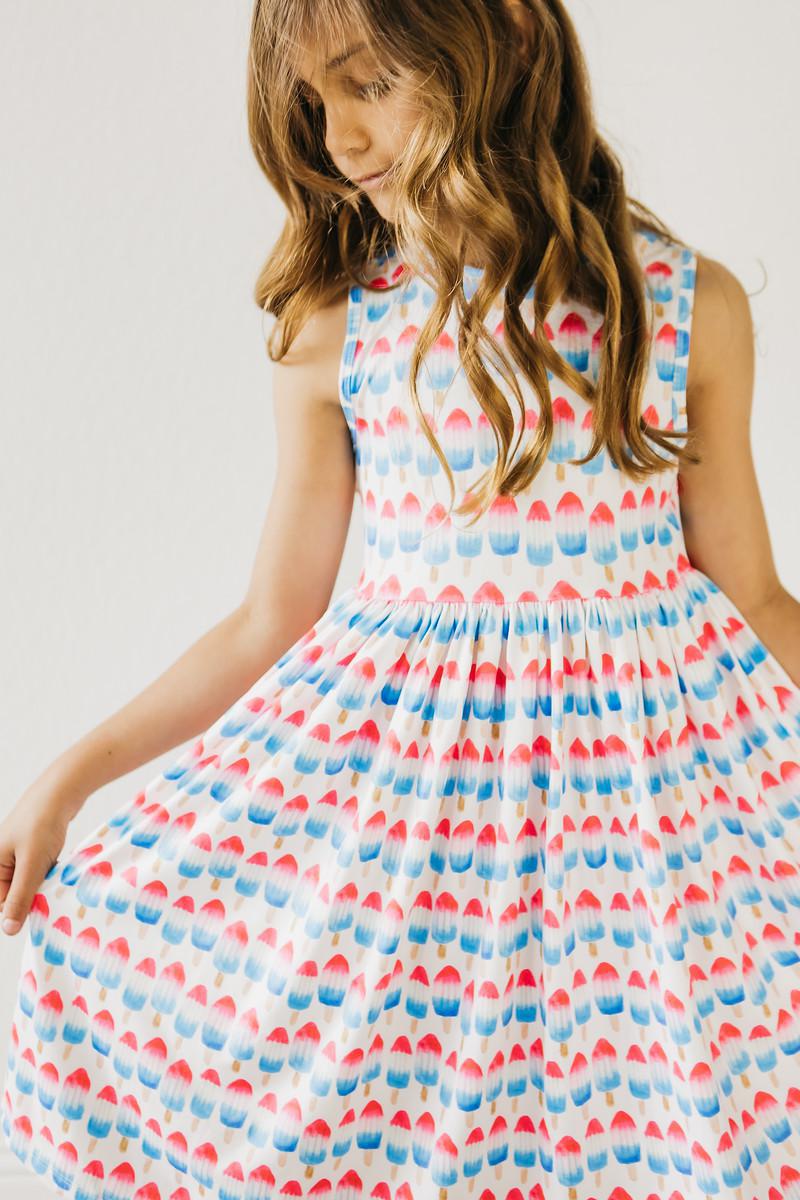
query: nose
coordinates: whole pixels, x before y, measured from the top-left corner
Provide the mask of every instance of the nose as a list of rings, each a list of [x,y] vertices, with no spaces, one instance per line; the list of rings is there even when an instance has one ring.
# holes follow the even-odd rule
[[[334,162],[348,162],[359,161],[364,152],[369,146],[369,133],[358,119],[353,108],[346,104],[329,106],[326,110],[325,120],[326,122],[325,145]]]

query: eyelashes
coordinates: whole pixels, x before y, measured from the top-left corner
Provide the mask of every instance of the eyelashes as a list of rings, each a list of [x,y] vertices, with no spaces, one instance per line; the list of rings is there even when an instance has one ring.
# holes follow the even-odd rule
[[[393,82],[391,76],[385,75],[362,85],[354,85],[355,94],[358,98],[366,101],[378,99],[387,94],[391,89]],[[322,106],[316,94],[306,84],[302,83],[298,85],[298,94],[301,100],[309,106],[315,113],[321,110]]]
[[[392,79],[388,76],[384,76],[360,87],[358,91],[365,99],[374,98],[378,98],[386,94],[392,88]]]

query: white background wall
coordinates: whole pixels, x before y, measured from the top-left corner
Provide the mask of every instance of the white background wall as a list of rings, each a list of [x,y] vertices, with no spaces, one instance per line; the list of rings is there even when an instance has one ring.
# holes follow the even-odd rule
[[[2,416],[0,646],[3,813],[53,756],[134,695],[240,600],[247,580],[275,469],[268,361],[252,291],[257,270],[279,230],[283,211],[258,172],[247,141],[244,78],[251,0],[137,0],[0,0],[0,400]],[[759,7],[758,43],[740,0],[571,0],[589,59],[600,126],[627,164],[629,190],[659,212],[678,234],[735,271],[750,293],[759,349],[752,437],[778,568],[785,585],[800,596],[797,448],[800,437],[796,286],[800,257],[795,220],[800,171],[793,117],[800,105],[796,58],[800,13],[794,0],[768,0]],[[74,842],[160,770],[158,759],[92,796],[70,828]],[[0,1054],[4,1054],[20,941],[0,934]],[[35,1200],[41,1187],[16,1167],[0,1138],[0,1194]],[[359,567],[360,511],[357,507],[336,590],[355,581]]]

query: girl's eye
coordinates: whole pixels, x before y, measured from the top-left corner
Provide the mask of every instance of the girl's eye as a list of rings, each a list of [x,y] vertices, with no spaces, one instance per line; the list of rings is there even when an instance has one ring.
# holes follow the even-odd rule
[[[375,99],[387,93],[391,87],[391,80],[387,75],[362,86],[357,90],[365,98]]]
[[[384,76],[378,79],[363,85],[355,85],[356,92],[360,98],[367,100],[379,98],[384,95],[391,89],[392,81],[389,76]],[[300,85],[299,92],[301,98],[315,110],[321,107],[317,95],[307,87]]]

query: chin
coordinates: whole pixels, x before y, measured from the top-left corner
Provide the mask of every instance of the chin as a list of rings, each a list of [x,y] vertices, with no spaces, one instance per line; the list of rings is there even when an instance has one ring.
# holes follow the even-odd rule
[[[365,193],[376,209],[382,213],[386,213],[394,210],[394,198],[391,193],[386,189],[382,189],[372,193]]]

